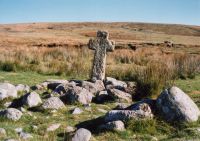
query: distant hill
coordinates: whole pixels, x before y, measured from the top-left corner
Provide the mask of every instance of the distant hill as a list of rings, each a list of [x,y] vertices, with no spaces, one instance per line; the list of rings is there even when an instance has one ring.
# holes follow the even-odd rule
[[[115,40],[117,44],[121,44],[122,45],[130,43],[162,43],[165,41],[170,41],[176,44],[191,45],[200,45],[200,26],[179,25],[173,24],[163,24],[141,23],[130,23],[126,22],[112,23],[87,23],[40,23],[18,24],[4,24],[0,25],[0,46],[45,46],[51,47],[58,46],[82,46],[86,45],[90,37],[96,37],[96,30],[105,30],[109,31],[111,39]]]

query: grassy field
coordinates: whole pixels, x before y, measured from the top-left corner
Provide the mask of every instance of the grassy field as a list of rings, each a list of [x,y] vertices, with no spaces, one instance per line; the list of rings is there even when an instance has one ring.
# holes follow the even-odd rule
[[[28,84],[26,85],[32,86],[40,83],[44,81],[44,80],[51,79],[73,79],[73,77],[60,76],[54,75],[49,75],[39,74],[35,72],[6,72],[0,71],[0,82],[8,82],[14,84]],[[81,78],[79,79],[84,79],[82,78]]]
[[[99,109],[103,109],[109,111],[117,105],[114,103],[98,104],[92,103],[90,111],[86,109],[80,105],[75,105],[77,107],[79,107],[85,111],[80,115],[72,115],[69,110],[74,109],[74,105],[68,105],[64,109],[60,110],[55,113],[48,111],[32,111],[32,117],[28,114],[24,114],[21,120],[15,122],[0,118],[0,126],[6,129],[8,136],[14,138],[18,138],[18,135],[13,130],[18,127],[22,127],[27,133],[32,133],[34,137],[32,140],[35,141],[41,141],[45,140],[50,141],[59,140],[61,141],[65,138],[67,138],[65,131],[66,126],[74,126],[84,121],[90,120],[104,115],[105,113],[100,112]],[[195,123],[178,125],[172,125],[165,122],[161,119],[154,118],[153,120],[141,121],[129,121],[126,125],[127,130],[122,132],[110,131],[102,132],[93,134],[92,141],[101,140],[129,140],[148,141],[152,141],[156,138],[162,141],[167,141],[169,140],[174,141],[195,140],[200,140],[199,132],[195,129],[200,127],[200,121]],[[61,79],[70,79],[70,77],[61,76],[43,75],[37,73],[29,72],[10,73],[6,72],[0,72],[0,81],[6,81],[15,84],[20,84],[18,83],[33,85],[40,83],[45,80],[50,78]],[[175,84],[189,94],[200,108],[200,75],[196,75],[195,79],[177,80],[176,79]],[[53,123],[61,123],[61,127],[57,130],[53,132],[47,132],[46,128]],[[0,136],[0,140],[5,138],[4,136]],[[34,127],[34,125],[38,127],[36,130]],[[7,101],[3,101],[2,105]],[[79,79],[84,79],[83,77]]]
[[[26,84],[30,86],[32,86],[40,83],[48,79],[65,79],[67,80],[74,79],[74,77],[65,76],[49,75],[39,74],[35,72],[8,72],[0,71],[0,82],[8,82],[14,84]],[[174,82],[175,85],[179,87],[185,92],[191,94],[198,94],[200,91],[200,75],[198,75],[194,78],[196,79],[179,79]],[[78,79],[83,80],[88,78],[86,77],[76,77],[76,79]]]

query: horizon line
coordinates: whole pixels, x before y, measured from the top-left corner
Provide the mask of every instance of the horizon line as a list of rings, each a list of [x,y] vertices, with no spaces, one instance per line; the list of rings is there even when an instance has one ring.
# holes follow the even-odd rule
[[[1,23],[0,21],[0,25],[9,25],[24,24],[29,24],[44,23],[137,23],[141,24],[139,23],[144,24],[154,24],[169,25],[176,25],[191,26],[200,26],[200,25],[194,24],[177,23],[173,23],[171,22],[167,23],[163,22],[152,22],[136,21],[37,21],[33,22],[35,21],[31,22],[31,21],[29,22],[11,22]]]

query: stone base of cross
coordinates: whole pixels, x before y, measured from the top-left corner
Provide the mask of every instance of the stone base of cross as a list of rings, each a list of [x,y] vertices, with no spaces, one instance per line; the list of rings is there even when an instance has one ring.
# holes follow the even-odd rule
[[[105,75],[106,57],[106,52],[110,52],[114,51],[115,47],[115,43],[114,42],[109,40],[108,38],[109,36],[108,32],[104,31],[98,31],[97,33],[97,37],[94,39],[90,39],[88,45],[89,49],[95,50],[94,58],[93,62],[93,66],[91,76],[91,80],[94,81],[99,80],[103,80],[105,79]]]

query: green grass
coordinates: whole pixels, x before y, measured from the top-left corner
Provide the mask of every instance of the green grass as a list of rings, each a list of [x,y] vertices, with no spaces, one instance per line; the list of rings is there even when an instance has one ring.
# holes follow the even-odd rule
[[[72,76],[70,77],[63,76],[51,75],[47,75],[41,74],[34,72],[8,72],[0,71],[0,82],[9,82],[13,84],[26,84],[31,86],[37,84],[38,84],[44,81],[44,80],[51,79],[71,79],[76,78]],[[85,79],[82,77],[78,78],[76,79]]]
[[[66,126],[74,126],[79,123],[87,120],[94,119],[100,116],[105,115],[97,110],[97,108],[102,108],[106,110],[110,110],[115,106],[111,104],[106,105],[108,106],[100,105],[93,104],[91,105],[92,109],[91,111],[84,110],[82,106],[78,106],[83,109],[84,111],[85,112],[80,115],[73,115],[69,112],[75,106],[71,105],[67,105],[66,108],[59,110],[55,113],[52,113],[48,111],[43,112],[37,111],[39,112],[32,112],[33,117],[27,114],[24,114],[20,120],[15,122],[8,120],[4,119],[0,119],[0,127],[1,127],[5,128],[8,133],[8,136],[14,138],[18,138],[18,136],[14,131],[14,129],[20,127],[24,129],[24,131],[33,134],[34,138],[33,140],[39,141],[48,140],[63,140],[64,136],[62,135]],[[49,125],[53,124],[54,123],[61,123],[61,127],[57,130],[55,132],[51,132],[47,133],[46,130]],[[34,130],[33,125],[37,126],[39,128]],[[0,140],[5,138],[0,136]],[[37,117],[35,120],[34,116]]]
[[[19,137],[14,131],[15,128],[22,127],[24,131],[32,134],[34,138],[31,140],[38,141],[56,141],[54,140],[62,141],[65,136],[66,136],[64,131],[67,125],[74,126],[79,123],[99,117],[106,114],[97,110],[100,108],[108,111],[115,107],[114,103],[97,104],[93,103],[91,105],[91,111],[87,111],[80,105],[66,105],[66,108],[59,110],[55,113],[51,113],[50,111],[38,111],[32,112],[33,117],[25,113],[20,120],[15,122],[0,118],[0,128],[2,127],[6,129],[8,137],[19,139]],[[91,140],[94,141],[101,140],[112,141],[114,140],[119,141],[123,140],[152,141],[154,136],[155,137],[162,141],[171,141],[194,140],[192,139],[200,140],[200,136],[199,132],[195,131],[195,127],[200,127],[200,120],[194,123],[178,125],[172,125],[165,122],[161,119],[153,118],[155,119],[143,121],[138,121],[130,120],[126,125],[127,130],[122,132],[113,131],[108,131],[101,133],[93,135]],[[5,72],[0,72],[0,81],[7,81],[14,84],[22,83],[23,84],[34,85],[43,81],[47,79],[69,79],[73,77],[58,76],[48,75],[42,75],[37,73],[31,72],[21,72],[17,73]],[[192,98],[197,104],[200,108],[200,94],[193,94],[193,92],[200,92],[200,75],[197,75],[195,79],[178,80],[174,83],[186,92],[189,93]],[[46,128],[53,123],[61,123],[61,127],[56,131],[47,133]],[[85,111],[79,115],[73,115],[69,112],[75,106],[79,107]],[[8,138],[0,135],[0,141]],[[36,125],[39,129],[34,129],[32,125]],[[39,93],[41,96],[42,98],[42,93]],[[84,79],[82,78],[76,78],[79,79]]]
[[[179,87],[185,92],[190,93],[194,91],[200,91],[200,75],[196,75],[196,76],[194,79],[190,79],[188,78],[185,80],[180,79],[175,82],[175,84]]]

